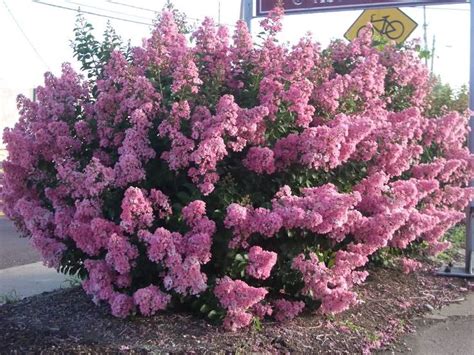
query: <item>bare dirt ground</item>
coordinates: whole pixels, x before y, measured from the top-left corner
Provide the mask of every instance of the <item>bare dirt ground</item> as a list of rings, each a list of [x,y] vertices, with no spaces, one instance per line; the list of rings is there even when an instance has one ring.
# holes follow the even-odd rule
[[[443,278],[434,275],[433,269],[407,275],[393,269],[371,268],[367,282],[357,289],[361,303],[345,313],[332,317],[315,314],[306,314],[288,323],[264,322],[262,330],[250,329],[236,333],[225,332],[221,328],[187,313],[163,313],[150,318],[136,317],[123,320],[112,317],[105,306],[95,306],[79,287],[57,291],[32,297],[0,307],[0,353],[52,352],[69,353],[134,353],[141,354],[166,352],[181,353],[247,352],[298,353],[326,353],[343,354],[369,352],[390,347],[390,351],[404,351],[403,345],[396,342],[403,334],[414,330],[414,325],[423,314],[447,304],[458,301],[466,296],[472,286],[462,279]]]

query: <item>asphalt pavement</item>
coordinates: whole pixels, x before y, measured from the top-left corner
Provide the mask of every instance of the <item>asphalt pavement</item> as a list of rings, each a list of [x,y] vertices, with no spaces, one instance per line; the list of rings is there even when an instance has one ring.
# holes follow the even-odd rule
[[[425,318],[435,320],[434,323],[421,327],[413,334],[407,338],[407,344],[414,354],[445,355],[453,355],[474,354],[474,294],[470,293],[465,300],[459,303],[455,303],[441,309]]]
[[[379,355],[399,354],[432,355],[470,355],[474,354],[474,293],[469,293],[464,300],[449,305],[439,310],[435,310],[431,313],[425,316],[417,326],[416,332],[403,337],[400,341],[406,347],[406,351],[402,353],[389,351],[380,352]]]
[[[28,238],[21,238],[14,225],[10,220],[5,217],[0,217],[0,270],[12,267],[33,263],[37,262],[41,260],[39,253],[30,245]]]

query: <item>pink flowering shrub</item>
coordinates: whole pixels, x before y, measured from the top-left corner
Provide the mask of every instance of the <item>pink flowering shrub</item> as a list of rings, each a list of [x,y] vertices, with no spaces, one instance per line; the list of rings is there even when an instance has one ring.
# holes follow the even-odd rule
[[[223,320],[225,327],[233,331],[251,324],[253,319],[272,316],[281,321],[292,319],[305,309],[329,313],[343,312],[358,301],[352,286],[363,283],[368,274],[363,268],[379,251],[392,248],[402,251],[415,246],[436,254],[450,245],[443,238],[445,232],[464,218],[463,209],[474,193],[467,185],[473,175],[474,158],[466,149],[467,117],[451,111],[437,118],[425,115],[430,87],[427,71],[411,47],[372,46],[369,30],[351,43],[336,40],[324,50],[308,35],[291,47],[278,42],[282,13],[277,7],[262,23],[264,34],[260,45],[254,45],[244,22],[238,22],[233,35],[207,18],[192,35],[192,46],[178,29],[170,13],[166,11],[143,46],[123,51],[111,44],[102,46],[98,57],[89,36],[79,37],[76,52],[87,75],[87,80],[66,63],[57,77],[48,72],[35,100],[18,97],[20,120],[13,129],[6,129],[3,136],[9,155],[3,165],[4,173],[0,197],[5,214],[29,237],[47,265],[84,276],[83,289],[96,302],[107,302],[118,318],[137,313],[147,316],[177,304],[186,304],[212,319]],[[404,261],[406,271],[417,265]],[[87,58],[95,58],[93,67]]]

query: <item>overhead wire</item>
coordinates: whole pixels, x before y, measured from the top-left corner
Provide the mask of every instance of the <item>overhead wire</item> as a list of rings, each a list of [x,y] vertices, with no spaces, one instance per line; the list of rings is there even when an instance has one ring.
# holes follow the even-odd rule
[[[37,56],[49,71],[50,67],[46,61],[39,52],[38,50],[26,33],[17,19],[7,4],[5,0],[2,0],[2,2],[7,11],[21,33]]]
[[[118,5],[135,9],[145,11],[151,12],[155,14],[159,13],[161,11],[148,8],[138,6],[129,4],[125,2],[110,0],[104,0],[110,3]],[[203,21],[203,18],[198,18],[194,17],[186,16],[187,19],[198,21]],[[230,27],[235,27],[235,25],[224,23],[220,23],[219,21],[219,24],[224,25]]]
[[[79,13],[87,14],[99,17],[105,18],[127,22],[144,25],[151,26],[153,25],[152,22],[144,22],[120,17],[103,14],[87,10],[82,9],[81,7],[75,8],[65,6],[51,3],[39,0],[31,0],[38,4],[57,8],[71,11]],[[155,13],[159,13],[158,9],[157,11],[151,9],[143,8],[132,5],[127,4],[114,1],[106,1],[108,2],[123,6],[139,9],[146,11],[149,11]],[[202,21],[202,18],[196,18],[187,16],[187,18],[191,20]],[[227,24],[223,23],[222,25],[225,25],[229,27],[235,27],[235,25]],[[91,7],[91,6],[84,4],[85,7]],[[152,19],[149,20],[152,21]]]
[[[90,11],[84,10],[79,7],[77,9],[69,7],[51,3],[45,2],[38,0],[32,0],[32,1],[41,5],[43,5],[71,11],[79,13],[87,14],[100,17],[116,20],[127,22],[144,25],[150,26],[153,24],[151,23],[122,18],[123,17],[111,16],[102,14]]]
[[[158,11],[152,9],[140,7],[138,6],[132,5],[125,3],[117,1],[109,0],[105,0],[110,3],[119,5],[144,11],[152,12],[153,13],[157,13]]]
[[[70,0],[66,0],[66,2],[74,5],[78,5],[81,9],[84,7],[107,12],[120,15],[124,15],[145,20],[153,20],[148,17],[147,17],[136,15],[131,14],[123,12],[95,6],[86,3]]]

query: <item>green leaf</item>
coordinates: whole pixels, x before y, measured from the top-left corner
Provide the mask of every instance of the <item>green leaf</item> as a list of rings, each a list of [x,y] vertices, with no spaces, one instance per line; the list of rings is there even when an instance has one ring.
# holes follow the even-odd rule
[[[208,313],[207,317],[212,320],[215,320],[219,318],[219,314],[218,313],[216,310],[212,310]]]

